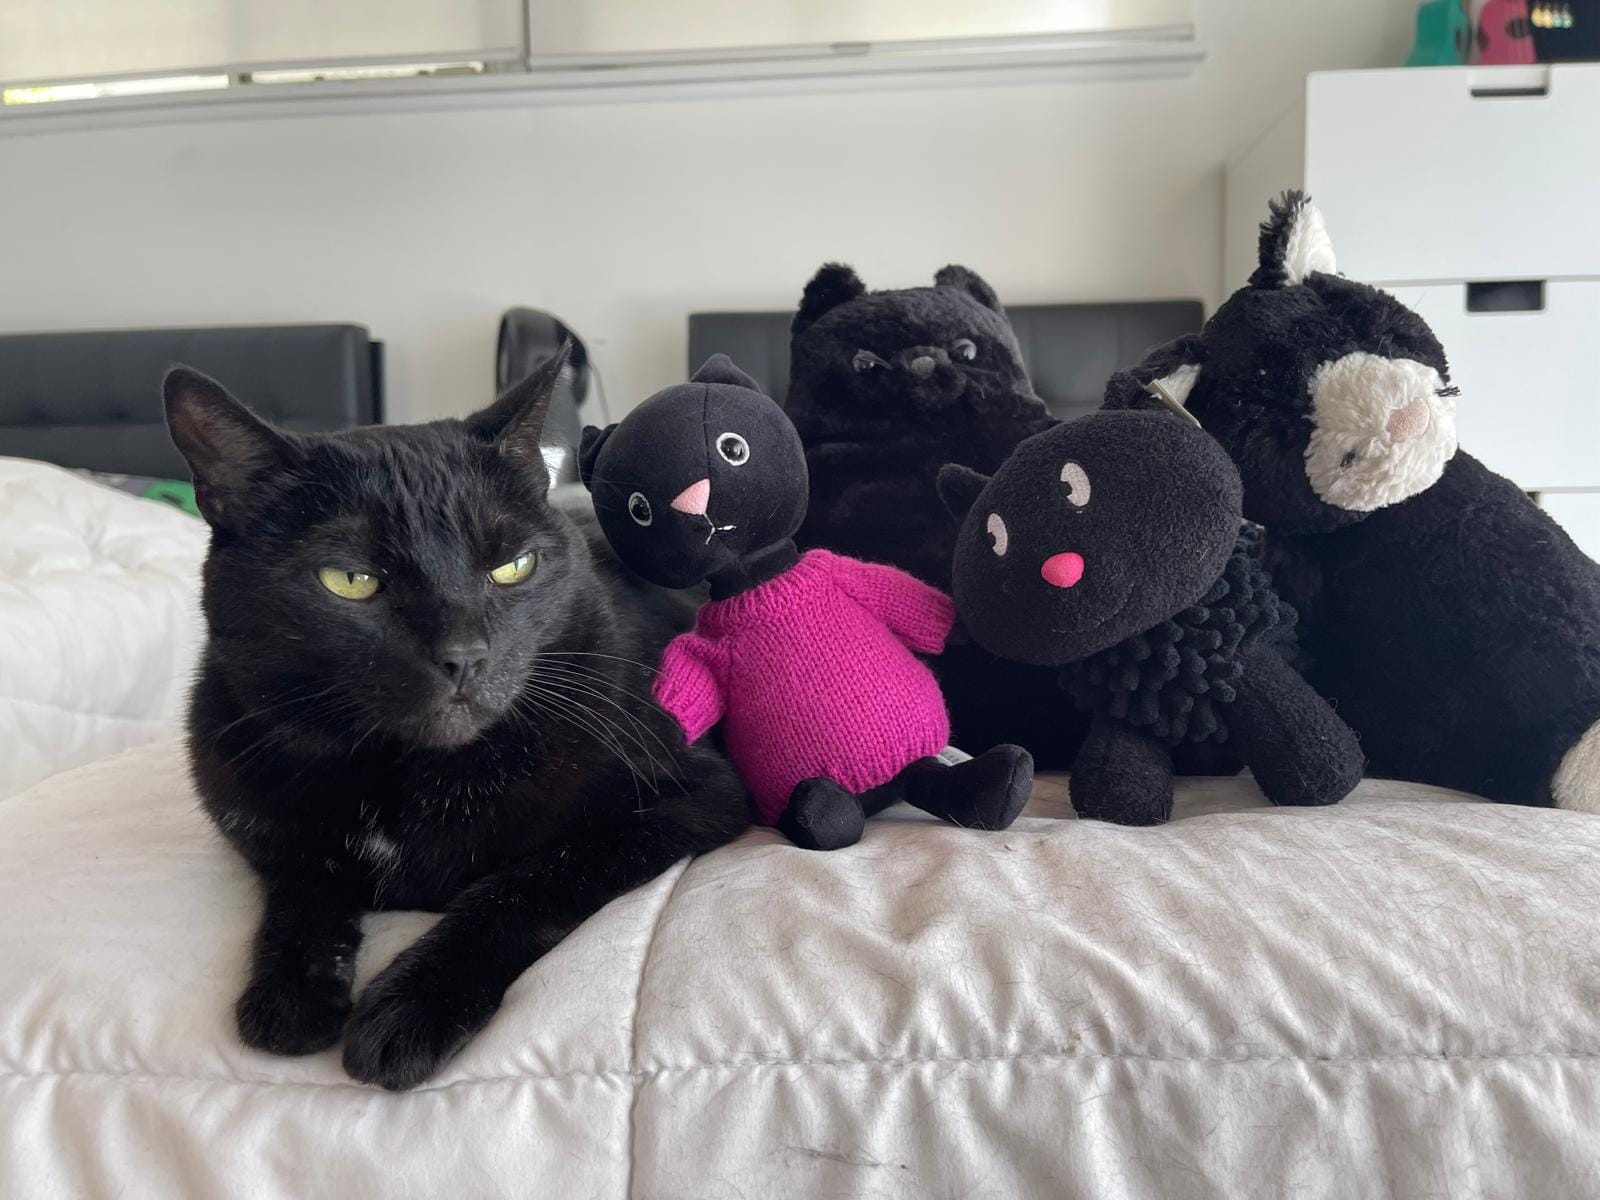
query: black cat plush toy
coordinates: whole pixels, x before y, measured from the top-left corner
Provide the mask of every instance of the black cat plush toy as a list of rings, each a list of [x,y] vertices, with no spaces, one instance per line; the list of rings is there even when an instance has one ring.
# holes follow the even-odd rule
[[[800,439],[783,411],[724,355],[711,358],[688,383],[667,388],[643,402],[618,425],[584,430],[579,466],[606,536],[624,563],[652,582],[682,589],[709,579],[712,599],[699,610],[695,630],[672,641],[662,659],[653,694],[693,743],[720,722],[730,758],[749,787],[760,817],[806,848],[834,849],[859,840],[865,817],[901,799],[955,824],[988,829],[1008,826],[1028,798],[1033,763],[1025,750],[1007,745],[952,766],[938,758],[949,739],[949,721],[936,679],[918,656],[938,653],[955,619],[949,597],[901,571],[815,549],[801,557],[792,538],[807,508],[807,471]]]
[[[1294,617],[1279,601],[1241,534],[1241,480],[1220,445],[1184,418],[1163,413],[1101,412],[1060,425],[1023,442],[992,479],[957,465],[944,468],[939,480],[942,495],[961,523],[954,558],[954,594],[960,617],[978,644],[1011,659],[1060,668],[1061,686],[1094,720],[1072,768],[1071,797],[1079,815],[1137,825],[1165,821],[1173,803],[1171,749],[1191,743],[1227,743],[1244,759],[1267,798],[1277,804],[1314,805],[1340,801],[1359,780],[1363,758],[1352,733],[1272,645]]]
[[[1014,331],[994,289],[966,266],[940,268],[931,286],[869,292],[850,266],[827,263],[807,284],[791,327],[791,374],[785,406],[803,441],[811,482],[810,506],[795,539],[802,548],[819,547],[896,566],[941,589],[948,590],[955,531],[937,496],[937,472],[951,461],[991,474],[1019,442],[1055,423],[1029,381]],[[1087,726],[1056,688],[1052,673],[993,658],[976,646],[951,645],[934,664],[947,694],[957,743],[976,748],[1007,742],[1024,743],[1041,764],[1066,766]]]
[[[1308,678],[1360,735],[1372,773],[1454,787],[1503,801],[1600,811],[1600,568],[1520,489],[1456,447],[1455,398],[1443,349],[1423,319],[1381,290],[1339,276],[1322,217],[1303,195],[1291,192],[1274,205],[1262,230],[1259,264],[1248,285],[1224,303],[1199,334],[1168,345],[1108,386],[1108,407],[1148,407],[1152,385],[1183,405],[1225,447],[1243,477],[1245,515],[1266,527],[1273,575],[1302,615],[1301,644],[1311,657]],[[1515,396],[1484,396],[1477,403],[1515,404]]]

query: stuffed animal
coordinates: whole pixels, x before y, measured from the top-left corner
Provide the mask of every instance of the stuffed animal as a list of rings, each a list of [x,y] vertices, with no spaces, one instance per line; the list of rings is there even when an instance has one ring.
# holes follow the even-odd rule
[[[803,441],[812,484],[809,507],[796,542],[895,566],[947,591],[955,531],[936,495],[937,472],[948,461],[992,473],[1022,439],[1055,423],[1029,382],[1015,334],[994,289],[967,267],[951,265],[936,272],[933,286],[870,292],[850,266],[828,263],[807,284],[791,328],[791,375],[785,406]],[[1025,744],[1040,764],[1068,766],[1087,724],[1055,687],[1053,673],[998,659],[969,644],[955,644],[933,663],[949,702],[957,744],[977,748],[1008,742]]]
[[[1387,293],[1339,276],[1322,217],[1301,193],[1289,193],[1272,205],[1251,282],[1222,305],[1200,334],[1175,341],[1109,384],[1107,404],[1121,408],[1152,405],[1151,387],[1184,406],[1232,457],[1243,478],[1245,515],[1265,526],[1272,574],[1301,614],[1301,643],[1311,658],[1306,677],[1359,733],[1371,772],[1462,789],[1496,800],[1600,810],[1600,568],[1522,491],[1456,447],[1455,400],[1444,351],[1424,321]],[[1515,396],[1484,396],[1475,403],[1516,404]]]
[[[1266,797],[1276,804],[1327,805],[1344,797],[1360,778],[1362,758],[1353,734],[1272,645],[1293,621],[1241,536],[1241,482],[1221,446],[1185,418],[1146,412],[1100,412],[1055,427],[1023,442],[992,479],[958,465],[944,468],[940,493],[961,523],[954,558],[954,596],[962,620],[978,644],[1007,658],[1059,668],[1062,687],[1094,720],[1071,771],[1071,797],[1079,815],[1130,824],[1166,821],[1173,805],[1171,748],[1193,743],[1228,743],[1245,760]]]
[[[800,556],[792,538],[806,511],[807,471],[801,442],[785,413],[724,355],[711,358],[687,384],[670,387],[647,399],[620,424],[585,430],[579,458],[602,529],[624,563],[655,584],[681,589],[709,579],[712,599],[700,609],[694,630],[675,639],[664,654],[653,693],[693,743],[720,721],[728,752],[751,792],[761,818],[804,847],[830,850],[859,840],[865,817],[900,799],[955,824],[992,830],[1007,827],[1026,801],[1032,778],[1032,758],[1017,746],[1002,746],[953,766],[937,758],[949,740],[949,720],[936,679],[918,656],[938,653],[955,619],[948,596],[900,571],[816,549]]]

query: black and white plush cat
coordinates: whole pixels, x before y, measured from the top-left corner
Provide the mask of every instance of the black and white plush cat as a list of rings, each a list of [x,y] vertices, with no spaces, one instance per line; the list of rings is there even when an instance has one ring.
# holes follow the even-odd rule
[[[933,286],[869,292],[850,266],[828,263],[807,284],[791,328],[791,377],[785,405],[805,446],[811,482],[811,505],[795,539],[803,549],[820,547],[867,560],[892,564],[943,590],[948,590],[955,529],[937,496],[936,476],[946,462],[991,474],[1021,440],[1054,424],[1028,378],[1014,331],[993,288],[966,266],[949,265],[936,272]],[[1056,688],[1052,673],[995,658],[977,646],[949,646],[934,664],[949,701],[955,740],[970,750],[1014,741],[1027,747],[1041,766],[1066,766],[1087,725]]]
[[[509,984],[594,911],[682,858],[732,840],[749,822],[745,792],[720,754],[685,746],[674,722],[646,699],[650,667],[679,625],[549,501],[539,433],[564,354],[487,409],[465,420],[301,436],[270,429],[207,377],[179,368],[164,387],[169,428],[194,472],[199,507],[213,529],[203,586],[209,635],[188,719],[192,769],[206,812],[261,878],[266,906],[236,1020],[246,1043],[279,1054],[305,1054],[344,1040],[344,1066],[357,1079],[399,1089],[420,1084],[492,1018]],[[441,909],[444,918],[373,980],[352,1007],[351,985],[365,909]]]
[[[954,559],[954,594],[961,618],[979,644],[1010,659],[1059,668],[1062,686],[1094,721],[1072,768],[1071,795],[1078,814],[1136,825],[1165,821],[1172,810],[1173,749],[1187,745],[1224,742],[1244,759],[1266,796],[1277,804],[1320,805],[1342,799],[1361,777],[1362,755],[1351,732],[1286,662],[1273,644],[1292,622],[1241,534],[1240,477],[1219,445],[1186,419],[1164,413],[1101,412],[1057,426],[1023,442],[992,479],[955,465],[940,474],[941,492],[962,523]]]
[[[1600,809],[1600,570],[1525,493],[1456,447],[1455,398],[1444,351],[1425,322],[1388,293],[1339,276],[1322,217],[1303,195],[1291,192],[1273,206],[1261,234],[1259,265],[1248,285],[1224,303],[1200,333],[1164,347],[1108,385],[1109,407],[1147,407],[1151,380],[1186,407],[1231,455],[1243,478],[1245,515],[1267,527],[1272,576],[1301,614],[1301,642],[1312,658],[1307,676],[1359,733],[1372,773],[1447,785],[1503,801]],[[1474,397],[1474,404],[1515,404],[1514,395]]]

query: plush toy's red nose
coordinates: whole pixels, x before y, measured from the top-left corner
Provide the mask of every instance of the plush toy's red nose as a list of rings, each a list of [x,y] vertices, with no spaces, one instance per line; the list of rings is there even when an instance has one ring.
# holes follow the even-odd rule
[[[703,516],[706,512],[708,506],[710,493],[710,482],[708,478],[691,484],[669,503],[672,508],[690,515]]]
[[[1062,552],[1054,555],[1045,560],[1041,568],[1041,574],[1046,581],[1055,587],[1070,588],[1082,579],[1085,566],[1084,559],[1079,554],[1071,552]]]

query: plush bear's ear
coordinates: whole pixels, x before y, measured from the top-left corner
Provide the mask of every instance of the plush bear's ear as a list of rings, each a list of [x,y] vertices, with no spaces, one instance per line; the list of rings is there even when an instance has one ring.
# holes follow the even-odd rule
[[[1259,242],[1259,264],[1248,283],[1254,288],[1274,288],[1300,285],[1312,273],[1335,274],[1337,270],[1335,255],[1321,213],[1303,192],[1289,191],[1269,204],[1269,217],[1261,226]]]
[[[739,368],[727,355],[718,353],[711,356],[692,376],[690,382],[699,383],[725,384],[758,392],[762,392],[760,385],[750,376]]]
[[[991,310],[1004,316],[1004,309],[994,289],[975,272],[964,266],[952,264],[940,269],[934,276],[935,286],[963,291]]]
[[[585,487],[592,491],[594,474],[598,457],[603,447],[618,427],[617,422],[602,428],[587,425],[582,432],[578,456],[580,478]]]
[[[865,294],[866,287],[851,267],[838,263],[829,263],[822,266],[805,287],[799,308],[791,324],[791,336],[799,336],[829,310]]]
[[[963,465],[951,463],[942,467],[936,479],[936,489],[941,500],[951,515],[958,523],[964,520],[967,513],[990,481],[990,477]]]
[[[236,527],[246,519],[256,492],[271,475],[288,467],[295,459],[294,447],[286,437],[255,416],[217,382],[186,366],[171,368],[163,382],[163,402],[170,435],[192,470],[198,509],[213,527]]]
[[[1108,381],[1103,408],[1159,411],[1171,408],[1170,400],[1186,411],[1189,396],[1199,378],[1204,355],[1204,343],[1201,335],[1191,333],[1152,350],[1138,366],[1116,372]],[[1152,387],[1152,382],[1159,384],[1161,390]]]

